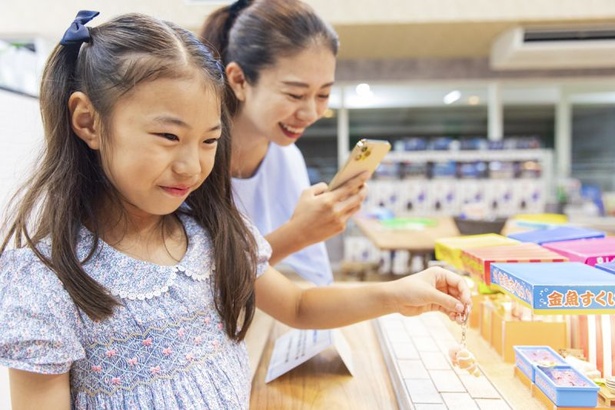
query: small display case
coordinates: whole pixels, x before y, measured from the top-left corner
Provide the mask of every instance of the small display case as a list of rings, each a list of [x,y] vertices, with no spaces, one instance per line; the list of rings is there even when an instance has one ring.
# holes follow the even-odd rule
[[[567,407],[596,407],[598,400],[598,394],[599,388],[596,384],[574,368],[570,366],[561,366],[545,367],[537,366],[535,376],[535,384],[556,406]]]
[[[518,345],[513,347],[515,354],[515,364],[534,384],[535,380],[535,374],[537,366],[548,367],[560,365],[568,366],[568,365],[562,356],[549,346],[536,346]]]

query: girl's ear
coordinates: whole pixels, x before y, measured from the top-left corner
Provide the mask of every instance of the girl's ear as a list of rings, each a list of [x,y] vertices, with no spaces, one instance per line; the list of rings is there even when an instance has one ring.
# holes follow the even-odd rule
[[[245,89],[247,82],[242,69],[236,62],[230,62],[225,69],[227,80],[236,97],[240,101],[245,101]]]
[[[100,140],[100,131],[97,126],[97,113],[92,104],[88,96],[82,92],[73,92],[69,98],[68,107],[70,112],[71,126],[76,135],[86,143],[92,150],[99,150],[101,145]]]

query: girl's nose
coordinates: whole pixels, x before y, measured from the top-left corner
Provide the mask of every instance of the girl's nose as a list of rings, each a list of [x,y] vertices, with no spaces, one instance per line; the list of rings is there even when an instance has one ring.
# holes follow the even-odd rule
[[[178,151],[177,156],[174,162],[173,171],[181,175],[187,176],[191,176],[198,175],[201,171],[201,165],[200,160],[199,153],[198,149],[190,148],[186,148]]]

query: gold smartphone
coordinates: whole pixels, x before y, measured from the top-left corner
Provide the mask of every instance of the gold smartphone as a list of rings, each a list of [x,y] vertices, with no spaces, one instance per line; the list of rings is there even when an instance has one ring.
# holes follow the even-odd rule
[[[338,171],[329,184],[329,190],[333,190],[337,188],[353,177],[367,170],[371,176],[386,154],[390,151],[391,147],[390,142],[383,140],[360,139],[351,152],[344,166]]]

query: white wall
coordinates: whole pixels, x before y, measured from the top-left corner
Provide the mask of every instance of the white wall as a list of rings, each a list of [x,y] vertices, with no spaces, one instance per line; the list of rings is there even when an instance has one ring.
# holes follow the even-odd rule
[[[38,100],[9,93],[4,91],[0,91],[0,209],[4,210],[8,198],[32,164],[42,141],[42,125],[40,119]],[[0,366],[0,409],[11,410],[8,380],[8,371]]]

